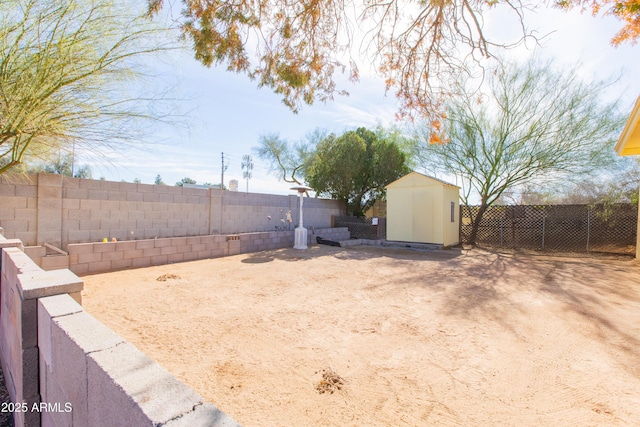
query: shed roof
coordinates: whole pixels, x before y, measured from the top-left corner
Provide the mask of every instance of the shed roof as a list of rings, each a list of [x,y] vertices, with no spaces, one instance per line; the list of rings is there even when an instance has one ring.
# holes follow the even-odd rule
[[[640,155],[640,95],[636,101],[636,102],[617,143],[614,149],[621,156]]]
[[[388,188],[396,185],[402,181],[409,179],[411,177],[415,177],[419,179],[432,184],[436,183],[445,186],[453,187],[459,189],[460,187],[439,179],[425,175],[421,173],[415,172],[410,172],[410,173],[392,182],[385,187]]]

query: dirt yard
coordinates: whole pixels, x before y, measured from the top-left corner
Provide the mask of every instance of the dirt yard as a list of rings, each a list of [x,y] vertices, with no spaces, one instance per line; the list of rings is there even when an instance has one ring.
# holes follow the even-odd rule
[[[316,245],[307,251],[286,249],[85,277],[84,308],[245,426],[623,426],[640,424],[640,262],[623,260],[581,259],[498,254],[480,250],[423,252],[365,247],[340,248]]]

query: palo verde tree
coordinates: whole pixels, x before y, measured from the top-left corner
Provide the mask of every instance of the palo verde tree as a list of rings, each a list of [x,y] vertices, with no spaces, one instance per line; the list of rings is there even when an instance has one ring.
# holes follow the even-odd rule
[[[461,199],[466,205],[474,195],[480,198],[480,207],[476,217],[472,219],[472,230],[469,237],[470,243],[474,243],[480,222],[487,208],[507,190],[533,183],[567,180],[576,177],[582,179],[591,175],[613,158],[612,147],[624,122],[615,104],[606,104],[601,101],[608,85],[603,82],[583,82],[574,70],[562,72],[554,70],[551,63],[542,63],[533,59],[523,65],[509,64],[498,65],[491,71],[486,93],[470,92],[468,96],[452,99],[448,107],[444,131],[450,140],[441,142],[432,129],[442,126],[439,122],[426,125],[423,138],[432,142],[424,145],[422,161],[426,168],[454,176],[463,189]]]
[[[160,120],[166,115],[149,93],[138,96],[132,83],[140,75],[138,71],[144,58],[172,47],[173,42],[164,31],[143,15],[134,2],[107,0],[1,0],[0,5],[0,174],[21,163],[30,153],[42,156],[55,149],[90,147],[92,152],[136,140],[139,121]]]
[[[306,169],[306,181],[320,195],[324,195],[347,202],[347,212],[360,217],[379,199],[384,196],[386,185],[409,172],[405,155],[396,142],[386,138],[381,134],[363,128],[359,128],[354,131],[349,131],[339,136],[332,134],[328,136],[319,143]]]
[[[253,149],[259,158],[267,161],[269,165],[269,172],[285,182],[299,185],[303,185],[306,168],[318,142],[323,139],[327,134],[323,131],[318,129],[308,134],[305,141],[291,142],[284,139],[274,133],[262,135],[259,140],[259,145]]]
[[[324,101],[343,91],[336,87],[334,74],[346,71],[352,80],[357,80],[359,73],[356,63],[361,59],[379,71],[386,81],[387,90],[395,91],[401,103],[401,114],[418,114],[429,117],[440,110],[449,93],[443,83],[454,80],[474,61],[491,56],[498,47],[507,47],[488,38],[484,26],[484,16],[490,8],[502,7],[513,12],[513,19],[519,20],[523,29],[520,40],[513,40],[514,44],[533,35],[526,30],[525,14],[534,7],[550,7],[548,2],[525,3],[520,0],[461,0],[447,1],[425,0],[312,0],[308,1],[264,0],[259,1],[243,0],[232,2],[221,0],[182,0],[182,30],[185,37],[192,41],[195,58],[207,66],[224,64],[231,71],[246,73],[261,86],[269,87],[282,96],[283,102],[296,112],[303,105],[318,100]],[[615,16],[626,25],[614,41],[637,41],[640,16],[637,0],[597,0],[587,4],[580,0],[555,0],[551,4],[565,9],[575,5]],[[157,14],[167,0],[148,0],[150,14]]]

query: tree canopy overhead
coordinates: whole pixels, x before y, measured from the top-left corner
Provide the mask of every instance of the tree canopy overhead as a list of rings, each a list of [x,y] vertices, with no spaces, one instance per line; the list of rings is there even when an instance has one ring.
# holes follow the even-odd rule
[[[526,4],[519,0],[461,0],[447,1],[425,0],[233,0],[182,0],[182,29],[184,36],[192,42],[196,59],[208,66],[222,64],[232,71],[245,73],[282,96],[285,104],[295,111],[317,100],[326,100],[341,92],[336,86],[334,77],[337,71],[347,71],[351,79],[357,80],[359,73],[356,63],[362,58],[380,72],[386,81],[387,89],[394,91],[401,103],[400,115],[431,115],[439,111],[448,93],[444,85],[465,71],[469,62],[492,55],[498,44],[487,38],[483,14],[490,8],[501,5],[514,11],[514,18],[522,24],[522,38],[530,37],[524,26],[524,12],[533,7],[548,7],[548,3]],[[623,21],[625,26],[613,43],[625,41],[636,42],[639,36],[640,10],[636,0],[599,0],[589,3],[579,0],[556,0],[555,5],[564,8],[579,6],[598,12],[603,10]],[[167,0],[148,0],[150,14],[157,14]]]
[[[575,7],[581,7],[583,11],[591,9],[593,15],[603,14],[615,17],[623,23],[622,27],[611,40],[612,45],[617,46],[625,42],[636,44],[640,38],[640,3],[636,0],[593,0],[589,1],[579,0],[556,0],[555,3],[559,8],[568,9]]]

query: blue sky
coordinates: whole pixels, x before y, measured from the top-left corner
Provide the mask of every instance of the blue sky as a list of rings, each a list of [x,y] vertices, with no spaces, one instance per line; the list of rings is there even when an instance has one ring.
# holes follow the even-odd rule
[[[154,133],[152,139],[158,141],[139,149],[130,149],[111,154],[108,163],[88,156],[79,156],[78,163],[91,165],[95,179],[102,176],[109,180],[131,182],[138,177],[143,183],[152,183],[158,174],[170,185],[187,176],[199,182],[219,183],[221,176],[221,153],[225,152],[228,168],[225,173],[225,184],[231,179],[240,180],[240,190],[245,191],[241,165],[243,155],[252,154],[254,165],[253,176],[249,183],[249,192],[280,194],[293,194],[288,183],[280,182],[272,175],[267,174],[267,163],[253,155],[252,148],[258,145],[260,134],[277,133],[288,140],[298,140],[314,129],[321,128],[337,133],[360,126],[372,127],[379,123],[386,125],[393,123],[397,105],[391,93],[385,95],[383,79],[364,72],[359,83],[353,85],[347,82],[342,85],[351,93],[348,97],[336,96],[335,100],[306,107],[297,115],[282,104],[279,97],[266,89],[257,89],[256,84],[244,75],[227,72],[220,68],[205,68],[191,58],[191,51],[174,52],[173,57],[156,67],[164,76],[161,83],[176,84],[175,91],[182,100],[180,108],[188,113],[185,118],[186,126]],[[630,109],[640,91],[640,46],[625,45],[615,48],[608,43],[621,25],[614,19],[597,17],[575,11],[569,13],[547,9],[527,15],[528,28],[546,35],[537,54],[553,58],[559,66],[578,67],[585,79],[607,79],[621,74],[621,79],[610,87],[611,99],[621,96],[624,108]],[[493,29],[498,37],[514,33],[513,18],[507,20],[500,10],[486,17],[487,27]],[[503,56],[522,59],[531,53],[532,43],[506,52]]]

